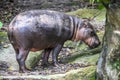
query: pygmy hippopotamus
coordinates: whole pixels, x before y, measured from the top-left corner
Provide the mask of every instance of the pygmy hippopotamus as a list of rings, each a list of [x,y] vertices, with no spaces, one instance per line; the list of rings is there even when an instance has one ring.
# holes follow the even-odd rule
[[[52,60],[55,66],[56,65],[57,67],[58,61],[58,55],[65,41],[70,40],[76,41],[80,41],[80,40],[87,44],[90,48],[95,48],[100,45],[100,41],[94,30],[92,25],[90,23],[76,17],[68,15],[65,14],[60,12],[48,10],[30,10],[32,11],[27,11],[19,14],[12,20],[8,28],[8,37],[16,53],[16,59],[19,65],[19,70],[20,72],[24,72],[28,71],[28,70],[25,65],[25,61],[30,50],[31,51],[37,51],[45,49],[44,50],[43,59],[42,63],[43,65],[47,64],[49,55],[52,50]]]

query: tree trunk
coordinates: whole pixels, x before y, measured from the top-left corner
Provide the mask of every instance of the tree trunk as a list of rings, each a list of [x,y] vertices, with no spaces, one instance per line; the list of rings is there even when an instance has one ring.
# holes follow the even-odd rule
[[[97,70],[97,80],[120,80],[120,1],[118,0],[113,0],[106,2],[105,1],[107,0],[102,0],[103,3],[106,8],[106,19],[105,34],[103,40],[103,47],[102,51],[100,55],[100,57],[98,61]]]

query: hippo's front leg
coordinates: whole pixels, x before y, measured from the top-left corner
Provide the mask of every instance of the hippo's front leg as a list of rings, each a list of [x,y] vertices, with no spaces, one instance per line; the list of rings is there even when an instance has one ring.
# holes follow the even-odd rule
[[[61,48],[62,50],[63,44],[60,44],[58,45],[53,49],[52,58],[53,65],[57,67],[59,66],[58,61],[58,53],[59,55]]]
[[[29,52],[29,50],[26,50],[21,48],[21,50],[20,48],[18,53],[16,53],[16,58],[19,65],[19,72],[28,72],[30,70],[26,68],[25,61]]]

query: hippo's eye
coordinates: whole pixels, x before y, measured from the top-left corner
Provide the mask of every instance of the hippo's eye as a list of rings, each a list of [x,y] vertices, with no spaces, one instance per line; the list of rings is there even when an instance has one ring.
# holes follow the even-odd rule
[[[90,32],[91,36],[94,36],[94,32],[92,31]]]

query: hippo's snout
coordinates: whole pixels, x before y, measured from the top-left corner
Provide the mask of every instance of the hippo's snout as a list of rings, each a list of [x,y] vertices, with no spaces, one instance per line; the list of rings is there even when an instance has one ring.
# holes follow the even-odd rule
[[[91,45],[89,46],[91,50],[92,49],[98,47],[101,43],[99,40],[97,41],[96,41]]]

